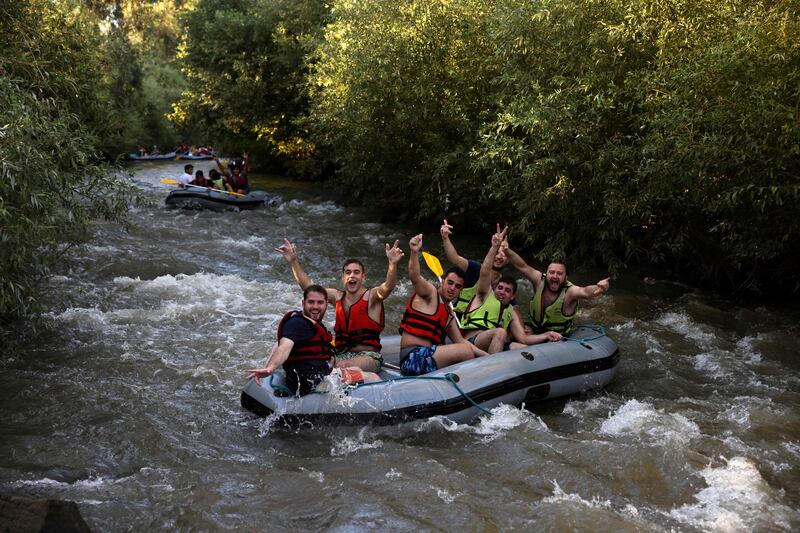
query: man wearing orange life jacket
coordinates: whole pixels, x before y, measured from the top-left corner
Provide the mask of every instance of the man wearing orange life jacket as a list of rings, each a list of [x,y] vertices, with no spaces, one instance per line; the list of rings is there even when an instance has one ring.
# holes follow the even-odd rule
[[[384,327],[384,311],[383,302],[391,293],[397,282],[397,264],[404,255],[398,245],[400,241],[395,241],[393,246],[385,245],[388,267],[385,281],[377,287],[367,288],[363,286],[366,280],[366,275],[363,263],[354,259],[345,260],[342,270],[343,291],[335,288],[327,288],[328,302],[334,305],[336,310],[335,335],[336,367],[356,366],[364,370],[375,372],[379,372],[383,361],[381,354],[380,334]],[[290,265],[294,276],[299,285],[304,288],[314,283],[299,263],[295,246],[285,238],[284,243],[276,249]]]
[[[333,356],[331,345],[331,335],[322,322],[327,306],[327,294],[325,289],[318,285],[310,285],[303,292],[303,312],[292,311],[285,314],[279,325],[277,334],[278,340],[271,352],[264,367],[248,370],[248,378],[255,379],[260,385],[260,379],[272,374],[281,365],[285,371],[287,387],[298,396],[303,396],[313,391],[332,371],[331,361]],[[366,381],[377,381],[381,379],[377,375],[354,367],[337,369],[341,382],[348,384],[356,384]]]
[[[453,364],[488,354],[464,339],[454,321],[450,303],[457,298],[463,286],[465,274],[460,268],[454,267],[445,272],[438,288],[421,276],[419,256],[422,245],[422,235],[418,234],[409,241],[410,250],[408,268],[408,274],[413,286],[414,291],[409,300],[400,325],[401,339],[401,370],[404,375],[419,375],[428,373]],[[444,344],[446,335],[450,337],[452,344]]]

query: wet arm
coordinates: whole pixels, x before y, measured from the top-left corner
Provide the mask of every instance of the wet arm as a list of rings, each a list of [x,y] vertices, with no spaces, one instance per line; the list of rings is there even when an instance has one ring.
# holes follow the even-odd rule
[[[561,340],[561,335],[556,332],[547,332],[540,334],[526,334],[521,319],[517,310],[515,308],[509,328],[513,340],[522,344],[531,345],[545,342]]]
[[[450,237],[452,230],[452,226],[447,223],[446,219],[445,219],[440,229],[440,233],[445,254],[450,263],[465,271],[468,269],[468,260],[464,257],[459,255],[456,249],[452,243]]]
[[[515,252],[509,247],[505,251],[511,265],[516,269],[525,277],[534,284],[535,288],[540,281],[542,276],[541,272],[530,266]]]

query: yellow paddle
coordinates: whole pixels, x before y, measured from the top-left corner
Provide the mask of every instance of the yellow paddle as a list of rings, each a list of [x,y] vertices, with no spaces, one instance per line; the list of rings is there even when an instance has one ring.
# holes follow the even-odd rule
[[[191,187],[204,189],[211,190],[227,194],[238,196],[247,196],[244,194],[234,192],[210,188],[196,185],[187,185]],[[176,180],[167,178],[162,178],[160,181],[164,183],[176,185],[181,185],[181,183]]]
[[[444,272],[443,268],[439,259],[435,256],[429,253],[423,251],[422,254],[424,260],[429,269],[436,275],[441,285],[441,277]],[[453,316],[455,319],[457,327],[461,327],[460,321],[456,315],[452,302],[448,303],[453,312]]]

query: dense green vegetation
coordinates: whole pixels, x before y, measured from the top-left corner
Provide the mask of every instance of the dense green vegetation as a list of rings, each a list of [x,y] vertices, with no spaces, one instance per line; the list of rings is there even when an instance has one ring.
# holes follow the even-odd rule
[[[615,271],[638,261],[662,264],[689,280],[729,290],[762,290],[774,294],[796,294],[800,285],[798,203],[800,189],[800,0],[286,0],[9,0],[0,6],[0,152],[3,161],[0,188],[0,318],[30,311],[37,282],[70,243],[81,242],[93,217],[120,220],[126,208],[124,185],[109,172],[108,163],[140,144],[168,147],[182,140],[210,142],[230,151],[247,148],[259,163],[307,178],[326,177],[354,203],[382,208],[387,216],[434,226],[444,216],[464,229],[484,230],[498,220],[512,224],[514,244],[541,261],[565,255],[574,265],[595,262]]]
[[[333,19],[313,60],[311,123],[316,144],[327,146],[339,166],[338,181],[359,199],[369,198],[411,218],[431,220],[445,215],[478,225],[504,220],[513,225],[516,242],[538,250],[539,260],[566,255],[574,263],[597,261],[615,270],[631,262],[650,261],[670,266],[691,281],[708,282],[727,289],[780,287],[796,293],[800,279],[800,264],[792,251],[800,244],[796,206],[800,189],[800,20],[797,1],[709,0],[531,0],[527,1],[435,0],[399,3],[388,0],[334,2]]]

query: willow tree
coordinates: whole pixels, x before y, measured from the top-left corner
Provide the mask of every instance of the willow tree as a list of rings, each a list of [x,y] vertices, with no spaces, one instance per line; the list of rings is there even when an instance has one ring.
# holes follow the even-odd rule
[[[389,207],[395,215],[413,219],[439,216],[451,206],[468,206],[479,185],[468,168],[469,153],[476,140],[479,127],[490,105],[489,83],[496,70],[483,60],[492,48],[486,29],[494,3],[483,0],[442,0],[401,2],[377,0],[368,2],[339,1],[333,3],[333,22],[326,27],[323,43],[313,57],[311,83],[312,107],[308,121],[318,144],[329,149],[339,168],[338,183],[355,199],[368,199]]]
[[[611,266],[644,259],[674,267],[695,281],[710,281],[721,287],[767,288],[777,282],[795,292],[800,281],[800,265],[792,252],[798,246],[797,202],[800,179],[800,30],[797,1],[638,0],[585,0],[570,2],[548,1],[526,2],[496,21],[496,53],[486,58],[505,72],[494,84],[502,104],[495,118],[485,125],[475,160],[477,170],[487,175],[487,196],[500,204],[516,206],[515,217],[527,243],[541,251],[540,258],[567,253],[579,262],[597,258]]]
[[[228,150],[246,146],[285,164],[303,161],[311,149],[304,133],[293,121],[307,109],[305,58],[312,48],[328,11],[322,0],[199,0],[186,19],[186,27],[179,53],[180,61],[189,85],[182,95],[171,116],[177,123],[195,128],[222,142]]]
[[[59,260],[68,245],[82,240],[87,234],[90,221],[98,217],[120,221],[127,205],[127,187],[104,165],[100,148],[103,136],[108,135],[107,118],[113,111],[108,85],[103,82],[108,66],[98,19],[77,0],[13,0],[0,6],[0,153],[3,162],[0,171],[0,323],[34,310],[39,283]]]

